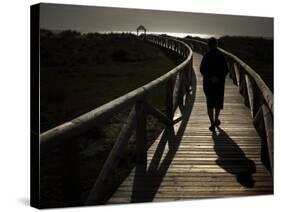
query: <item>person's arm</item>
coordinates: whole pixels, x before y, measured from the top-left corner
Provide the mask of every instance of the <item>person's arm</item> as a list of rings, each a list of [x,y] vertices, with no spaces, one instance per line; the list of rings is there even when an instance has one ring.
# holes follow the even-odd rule
[[[225,77],[229,71],[227,63],[225,58],[223,55],[223,64],[222,62],[224,75]]]
[[[204,77],[206,74],[206,59],[204,56],[203,58],[200,65],[200,72]]]

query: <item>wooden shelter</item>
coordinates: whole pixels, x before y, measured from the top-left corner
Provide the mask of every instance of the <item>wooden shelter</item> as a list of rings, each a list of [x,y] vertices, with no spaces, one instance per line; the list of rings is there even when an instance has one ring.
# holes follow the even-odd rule
[[[143,32],[146,36],[146,28],[142,25],[140,25],[137,29],[137,36],[139,36],[139,32],[142,31],[143,31]]]

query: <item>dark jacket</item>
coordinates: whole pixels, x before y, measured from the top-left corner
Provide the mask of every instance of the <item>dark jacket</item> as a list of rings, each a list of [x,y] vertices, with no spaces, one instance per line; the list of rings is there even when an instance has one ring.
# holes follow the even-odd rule
[[[223,109],[224,92],[225,78],[228,72],[228,69],[226,61],[224,56],[220,50],[216,49],[215,50],[211,50],[206,54],[204,56],[201,63],[200,67],[200,71],[203,76],[203,87],[207,100],[207,104],[209,108],[218,108]]]

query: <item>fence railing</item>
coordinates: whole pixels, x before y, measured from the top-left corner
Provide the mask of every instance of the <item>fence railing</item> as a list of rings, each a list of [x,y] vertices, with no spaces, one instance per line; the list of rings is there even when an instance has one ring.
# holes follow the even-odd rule
[[[253,122],[257,129],[263,140],[261,151],[261,158],[265,165],[270,169],[273,175],[273,118],[274,114],[273,105],[273,94],[258,74],[253,69],[240,59],[236,56],[227,51],[220,49],[225,56],[230,70],[229,75],[232,80],[233,80],[234,84],[238,86],[240,92],[244,98],[244,102],[247,107],[249,107],[253,121]],[[208,51],[207,43],[200,41],[192,39],[183,39],[183,41],[187,43],[191,46],[192,50],[199,53],[203,55]]]
[[[142,164],[146,163],[147,150],[146,137],[147,130],[146,119],[147,114],[153,115],[160,121],[168,125],[172,125],[174,112],[178,105],[182,104],[184,95],[189,94],[192,78],[192,49],[184,42],[174,38],[169,38],[153,35],[146,35],[145,39],[152,43],[163,47],[177,53],[184,61],[167,73],[145,85],[134,90],[108,103],[78,117],[45,132],[40,135],[40,151],[46,153],[53,148],[63,144],[66,151],[64,165],[69,170],[65,173],[76,173],[79,168],[75,162],[77,155],[76,148],[72,146],[78,145],[72,141],[73,136],[77,136],[110,117],[119,113],[125,108],[132,106],[127,120],[122,127],[115,143],[85,203],[87,205],[98,203],[103,200],[102,193],[107,181],[111,174],[118,164],[121,155],[127,145],[130,138],[135,129],[136,135],[136,162]],[[77,181],[80,178],[75,178],[66,174],[64,178],[65,198],[67,203],[72,204],[78,199],[80,195],[77,188]],[[165,100],[166,114],[163,113],[148,102],[146,97],[153,90],[165,85]]]

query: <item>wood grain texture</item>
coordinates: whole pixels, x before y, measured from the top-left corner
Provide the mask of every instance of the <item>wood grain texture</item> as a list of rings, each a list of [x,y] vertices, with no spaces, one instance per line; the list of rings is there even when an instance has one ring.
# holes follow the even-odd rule
[[[223,110],[220,117],[222,125],[216,131],[213,135],[208,129],[209,125],[206,108],[205,96],[203,92],[202,81],[199,71],[199,67],[202,57],[200,54],[193,53],[193,66],[194,70],[193,83],[193,88],[190,95],[184,100],[184,106],[178,107],[174,116],[174,120],[178,120],[173,127],[169,127],[162,132],[148,151],[147,156],[147,164],[144,166],[139,166],[135,167],[109,200],[107,204],[114,204],[136,202],[151,202],[172,201],[189,199],[226,197],[273,194],[273,183],[271,174],[265,167],[261,161],[260,157],[261,147],[261,139],[252,123],[251,111],[245,106],[243,98],[239,93],[239,89],[235,86],[230,78],[226,78],[225,97],[225,102]]]

